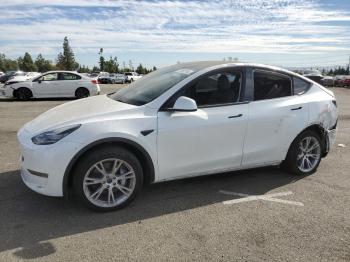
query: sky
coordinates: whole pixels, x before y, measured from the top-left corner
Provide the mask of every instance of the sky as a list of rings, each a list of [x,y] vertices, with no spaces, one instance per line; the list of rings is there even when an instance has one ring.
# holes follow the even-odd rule
[[[350,48],[350,0],[202,0],[163,1],[155,0],[130,1],[122,0],[35,0],[0,0],[0,52],[11,58],[16,58],[29,51],[34,57],[40,53],[49,59],[55,60],[62,47],[63,38],[67,36],[79,63],[89,66],[97,65],[99,48],[103,48],[105,57],[117,56],[119,63],[128,65],[130,59],[135,67],[140,63],[148,67],[155,66],[159,67],[180,62],[203,60],[221,60],[228,57],[237,58],[241,61],[262,63],[290,67],[306,67],[344,65],[349,64]]]

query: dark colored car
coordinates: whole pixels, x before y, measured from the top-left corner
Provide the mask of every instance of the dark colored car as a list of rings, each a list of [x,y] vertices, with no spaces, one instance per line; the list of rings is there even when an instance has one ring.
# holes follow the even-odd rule
[[[112,78],[108,76],[103,76],[98,78],[98,83],[101,84],[114,84],[115,82],[116,81]]]
[[[27,73],[19,71],[8,71],[8,72],[0,77],[0,83],[4,83],[8,81],[10,79],[15,76],[23,76]]]

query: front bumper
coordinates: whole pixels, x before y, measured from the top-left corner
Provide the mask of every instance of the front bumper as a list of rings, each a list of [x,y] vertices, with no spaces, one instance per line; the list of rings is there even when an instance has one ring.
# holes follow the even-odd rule
[[[4,87],[0,88],[0,96],[9,98],[13,97],[13,89],[7,86],[8,87]]]
[[[57,143],[50,145],[34,145],[31,140],[32,135],[22,128],[17,135],[20,146],[21,154],[20,163],[21,161],[21,176],[24,183],[32,190],[44,195],[53,196],[63,196],[63,179],[65,171],[70,161],[79,150],[81,148],[79,143],[59,141]]]

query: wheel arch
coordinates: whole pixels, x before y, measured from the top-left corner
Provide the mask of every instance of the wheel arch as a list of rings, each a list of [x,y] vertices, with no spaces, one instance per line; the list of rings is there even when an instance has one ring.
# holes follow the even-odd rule
[[[328,153],[327,148],[327,132],[325,128],[320,124],[315,123],[310,125],[309,125],[296,135],[292,142],[290,143],[287,154],[288,154],[289,151],[296,138],[301,134],[306,131],[312,131],[319,135],[320,139],[321,137],[321,141],[323,144],[323,148],[322,157],[325,157],[327,154]],[[286,156],[287,158],[287,155]]]
[[[144,174],[144,180],[145,184],[149,184],[154,182],[155,178],[155,171],[153,162],[151,157],[147,151],[143,147],[137,143],[131,140],[124,138],[104,138],[89,144],[82,149],[72,158],[67,167],[64,173],[63,181],[62,185],[63,195],[68,198],[71,187],[72,189],[74,170],[76,165],[81,158],[87,153],[100,147],[115,145],[120,146],[134,153],[139,160],[143,170]]]
[[[34,94],[32,89],[28,87],[24,86],[21,86],[13,90],[13,96],[16,97],[16,93],[21,89],[25,89],[29,90],[31,94],[31,98],[34,97]]]
[[[91,92],[90,92],[89,88],[88,88],[84,86],[80,86],[76,88],[74,92],[75,97],[77,92],[79,89],[84,89],[88,91],[89,92],[89,96]]]

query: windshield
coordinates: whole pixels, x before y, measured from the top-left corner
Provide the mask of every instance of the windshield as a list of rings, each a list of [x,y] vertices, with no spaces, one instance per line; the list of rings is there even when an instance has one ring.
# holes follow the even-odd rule
[[[143,105],[150,102],[181,81],[203,68],[203,66],[198,64],[189,64],[179,64],[171,66],[156,70],[151,73],[144,76],[138,80],[123,88],[119,91],[110,95],[109,97],[117,101],[130,104],[137,105]]]

